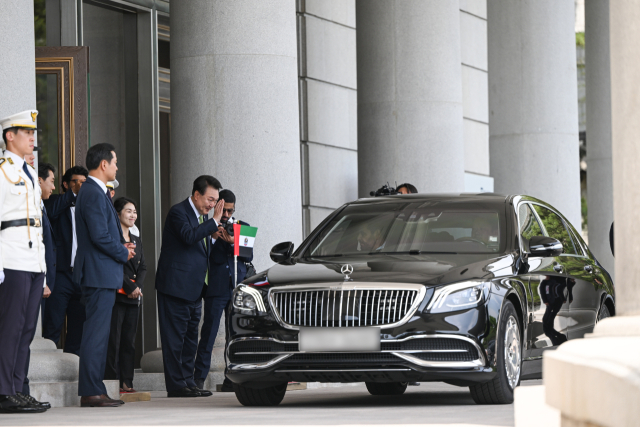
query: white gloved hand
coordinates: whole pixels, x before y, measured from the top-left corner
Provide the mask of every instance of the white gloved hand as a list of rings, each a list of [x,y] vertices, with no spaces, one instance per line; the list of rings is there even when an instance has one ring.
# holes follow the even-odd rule
[[[2,284],[3,283],[5,279],[5,275],[3,270],[0,270],[0,284]]]

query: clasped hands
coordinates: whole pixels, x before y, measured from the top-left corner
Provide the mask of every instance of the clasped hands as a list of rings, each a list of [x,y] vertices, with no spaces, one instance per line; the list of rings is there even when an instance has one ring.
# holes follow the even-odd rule
[[[142,296],[143,295],[139,287],[136,287],[136,288],[132,293],[127,295],[128,298],[132,299],[136,299]]]
[[[135,247],[136,247],[135,243],[125,243],[124,246],[128,251],[128,259],[126,260],[130,260],[136,255],[135,251]]]

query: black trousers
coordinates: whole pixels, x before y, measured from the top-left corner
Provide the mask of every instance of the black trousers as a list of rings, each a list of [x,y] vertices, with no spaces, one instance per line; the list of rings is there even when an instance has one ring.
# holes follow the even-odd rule
[[[543,316],[543,331],[547,337],[549,337],[551,341],[554,346],[559,345],[566,341],[567,339],[565,335],[559,332],[554,329],[554,320],[561,308],[562,308],[563,302],[562,300],[556,300],[548,305],[547,304],[545,312]]]
[[[121,389],[123,384],[130,388],[133,387],[132,383],[134,375],[135,342],[138,324],[139,304],[128,304],[116,301],[112,311],[110,332],[105,373],[105,380],[112,380],[119,379]]]
[[[23,390],[24,380],[27,369],[24,365],[28,362],[29,346],[34,336],[39,312],[39,305],[43,293],[44,273],[37,273],[4,269],[5,280],[0,286],[0,395],[13,395]]]

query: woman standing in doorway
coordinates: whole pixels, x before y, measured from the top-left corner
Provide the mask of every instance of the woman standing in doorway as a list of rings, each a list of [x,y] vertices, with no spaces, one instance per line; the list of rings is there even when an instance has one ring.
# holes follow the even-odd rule
[[[123,287],[118,291],[112,313],[108,352],[105,373],[105,379],[120,379],[120,393],[135,393],[132,383],[134,374],[135,340],[137,329],[139,310],[143,285],[146,274],[146,268],[141,239],[129,231],[137,219],[137,207],[134,201],[125,197],[120,197],[113,202],[119,217],[124,238],[127,243],[134,243],[136,255],[124,265]]]

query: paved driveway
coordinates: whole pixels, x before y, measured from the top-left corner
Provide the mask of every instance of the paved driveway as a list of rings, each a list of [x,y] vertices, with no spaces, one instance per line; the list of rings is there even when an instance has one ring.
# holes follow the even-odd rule
[[[0,416],[0,425],[40,425],[44,426],[67,425],[123,426],[164,425],[244,425],[399,425],[446,425],[450,427],[468,425],[497,426],[513,426],[513,405],[475,405],[467,388],[462,388],[439,383],[424,383],[420,386],[409,387],[404,395],[387,397],[369,395],[364,385],[311,389],[288,392],[280,406],[269,408],[245,408],[238,403],[233,393],[214,393],[212,397],[183,399],[166,397],[165,393],[153,392],[151,402],[128,403],[119,408],[53,408],[44,414]],[[527,381],[522,386],[540,384],[540,381]]]

